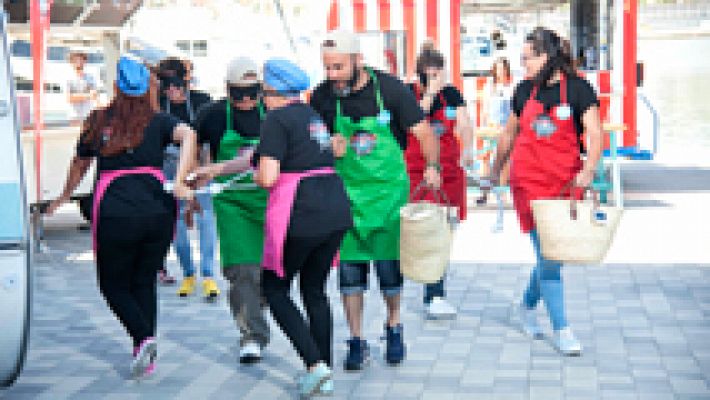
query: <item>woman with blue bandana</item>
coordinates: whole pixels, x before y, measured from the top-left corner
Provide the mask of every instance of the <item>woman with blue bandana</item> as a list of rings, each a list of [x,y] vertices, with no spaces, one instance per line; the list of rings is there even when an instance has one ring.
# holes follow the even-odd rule
[[[269,191],[265,228],[262,287],[274,319],[290,340],[307,367],[307,372],[298,382],[300,395],[306,397],[320,393],[327,394],[333,392],[332,369],[332,316],[325,289],[328,276],[345,233],[352,225],[350,205],[342,180],[334,171],[334,156],[329,132],[325,124],[313,109],[299,100],[299,93],[309,87],[309,80],[305,72],[289,61],[275,59],[267,61],[264,67],[264,99],[269,111],[261,129],[261,140],[256,151],[257,170],[254,181]],[[299,275],[299,285],[308,320],[303,317],[288,294],[295,274]]]
[[[170,115],[155,111],[153,101],[157,84],[147,68],[137,60],[124,56],[119,61],[117,68],[116,96],[106,108],[93,111],[86,120],[77,145],[77,153],[72,162],[63,194],[50,205],[48,212],[53,213],[71,194],[81,181],[93,159],[97,159],[98,179],[95,190],[92,218],[92,230],[99,288],[110,308],[128,332],[132,340],[133,358],[130,368],[133,378],[143,377],[154,373],[157,350],[156,336],[157,304],[156,282],[158,269],[162,267],[173,235],[176,213],[176,199],[164,190],[162,167],[164,150],[171,142],[179,143],[181,150],[175,187],[175,195],[189,200],[190,191],[183,183],[194,162],[196,147],[196,135],[189,127]]]

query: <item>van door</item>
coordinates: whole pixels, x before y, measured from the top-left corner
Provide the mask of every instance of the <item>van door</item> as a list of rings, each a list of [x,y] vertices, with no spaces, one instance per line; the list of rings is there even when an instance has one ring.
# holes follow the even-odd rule
[[[6,23],[7,15],[0,7],[0,205],[0,283],[0,360],[0,386],[10,386],[20,374],[24,362],[28,344],[31,306],[31,262],[30,229],[20,146],[20,134],[14,89],[14,84],[10,68],[10,58],[6,33]]]

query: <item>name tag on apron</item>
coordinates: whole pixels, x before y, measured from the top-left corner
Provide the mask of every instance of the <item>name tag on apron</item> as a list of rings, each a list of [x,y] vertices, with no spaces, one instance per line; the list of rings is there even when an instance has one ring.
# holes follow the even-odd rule
[[[391,120],[391,115],[388,110],[382,110],[377,116],[377,120],[380,125],[387,125]]]
[[[561,120],[565,121],[570,119],[572,114],[572,112],[571,107],[567,104],[562,104],[556,108],[556,115],[559,120]]]

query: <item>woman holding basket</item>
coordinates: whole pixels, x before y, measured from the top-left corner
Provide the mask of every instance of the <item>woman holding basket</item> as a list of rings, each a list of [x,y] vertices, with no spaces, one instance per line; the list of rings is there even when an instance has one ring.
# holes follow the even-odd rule
[[[586,188],[591,184],[602,150],[602,134],[596,94],[590,84],[576,75],[566,41],[549,29],[537,28],[525,38],[522,59],[528,77],[515,88],[512,104],[513,111],[499,141],[496,158],[491,175],[495,179],[509,158],[511,162],[510,185],[522,232],[530,234],[537,260],[520,307],[520,314],[523,330],[533,338],[542,338],[542,331],[536,319],[535,309],[540,300],[544,300],[554,331],[554,345],[560,353],[567,356],[581,355],[582,347],[569,326],[565,313],[561,272],[562,263],[543,258],[530,204],[535,199],[557,198],[572,185],[573,196],[580,196],[582,188]],[[583,132],[587,138],[586,160],[581,159],[581,139]]]

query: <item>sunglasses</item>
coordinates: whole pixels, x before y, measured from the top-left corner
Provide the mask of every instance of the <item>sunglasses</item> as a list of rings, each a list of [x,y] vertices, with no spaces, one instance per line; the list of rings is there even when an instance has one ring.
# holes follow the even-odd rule
[[[229,96],[233,101],[250,100],[254,100],[262,93],[261,89],[261,85],[257,84],[242,87],[240,86],[229,86]]]

